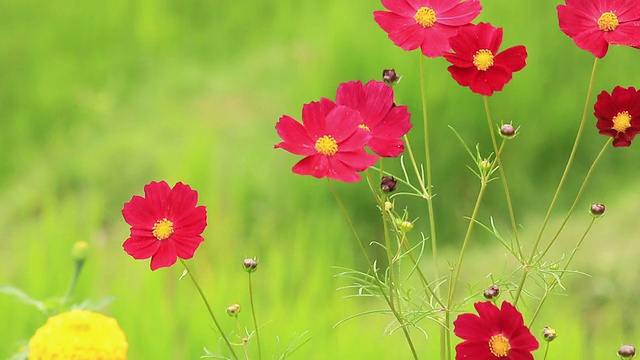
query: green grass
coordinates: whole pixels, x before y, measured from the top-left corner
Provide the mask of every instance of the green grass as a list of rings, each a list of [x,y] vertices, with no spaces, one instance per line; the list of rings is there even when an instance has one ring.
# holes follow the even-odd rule
[[[333,98],[338,84],[346,80],[379,78],[383,68],[395,67],[404,78],[396,91],[397,102],[409,105],[414,125],[412,136],[415,153],[421,154],[418,52],[405,53],[393,45],[373,21],[372,11],[383,7],[376,1],[328,1],[220,2],[118,1],[64,4],[30,0],[20,2],[0,1],[0,115],[0,153],[0,228],[3,232],[0,284],[14,284],[38,299],[64,293],[72,268],[69,252],[74,241],[85,240],[91,244],[90,257],[75,298],[116,296],[105,312],[117,318],[129,338],[131,359],[194,359],[203,354],[202,346],[216,351],[218,341],[195,290],[177,267],[150,272],[146,261],[134,261],[120,249],[129,232],[120,214],[123,204],[151,180],[184,181],[197,189],[210,217],[204,243],[191,263],[226,329],[235,326],[223,309],[234,303],[243,303],[242,322],[250,327],[245,275],[240,266],[243,257],[256,256],[262,261],[255,276],[258,314],[265,354],[278,354],[276,335],[285,343],[308,330],[312,339],[295,354],[299,359],[406,358],[409,354],[400,334],[382,335],[389,318],[378,316],[362,317],[333,328],[344,317],[382,305],[335,290],[346,282],[334,277],[338,266],[366,269],[354,241],[325,181],[293,175],[290,170],[297,157],[271,148],[278,140],[273,127],[283,113],[299,119],[302,104],[323,97]],[[557,182],[582,110],[592,58],[558,30],[554,4],[520,1],[486,2],[480,19],[505,28],[504,47],[525,43],[529,51],[528,66],[490,100],[495,121],[514,121],[523,130],[504,157],[525,236],[531,240]],[[634,147],[607,152],[581,205],[597,201],[615,205],[594,231],[578,266],[594,276],[567,283],[570,297],[558,297],[546,309],[538,324],[555,326],[562,336],[553,344],[552,357],[572,359],[609,359],[620,344],[634,340],[638,332],[633,322],[638,268],[633,242],[637,214],[632,186],[640,168],[627,165],[638,153]],[[443,59],[427,60],[429,113],[432,124],[436,205],[444,253],[441,268],[456,254],[477,187],[465,166],[470,163],[448,126],[452,126],[472,145],[478,142],[487,155],[490,147],[480,98],[452,81]],[[18,341],[28,339],[45,320],[42,315],[10,298],[0,295],[0,358],[9,357]],[[615,46],[601,63],[595,86],[596,92],[616,86],[638,86],[640,73],[632,71],[638,52]],[[365,183],[337,186],[366,242],[380,238],[377,213]],[[500,273],[505,262],[502,251],[478,230],[463,277],[478,288],[487,283],[472,274]],[[567,193],[559,205],[566,207],[603,140],[590,120]],[[494,183],[480,219],[496,216],[505,232],[508,226],[498,182]],[[555,256],[569,251],[587,222],[583,211],[572,221]],[[438,340],[434,324],[424,323],[432,338],[418,341],[423,359],[437,356]],[[415,232],[426,229],[425,210],[406,200],[418,222]],[[423,262],[426,270],[432,269],[428,254]],[[385,164],[398,169],[396,160]]]

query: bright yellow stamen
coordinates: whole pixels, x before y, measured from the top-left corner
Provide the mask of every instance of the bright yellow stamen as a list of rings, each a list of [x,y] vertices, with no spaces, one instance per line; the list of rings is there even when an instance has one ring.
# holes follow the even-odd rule
[[[326,135],[319,138],[315,143],[315,147],[318,153],[328,156],[332,156],[336,154],[338,150],[338,145],[336,141],[331,135]]]
[[[486,49],[482,49],[477,51],[473,58],[473,63],[479,71],[487,71],[490,67],[494,65],[494,56],[490,50]]]
[[[426,7],[421,7],[414,16],[415,22],[425,28],[431,27],[435,24],[437,20],[435,11],[433,9]]]
[[[509,350],[511,349],[510,344],[507,338],[501,334],[499,334],[491,337],[489,341],[489,347],[492,354],[497,357],[504,357],[508,356]]]
[[[601,30],[607,32],[615,30],[619,24],[619,21],[617,16],[612,12],[604,12],[600,17],[597,22],[598,25]]]
[[[363,124],[359,124],[361,125],[357,126],[361,129],[368,131],[370,131],[370,129],[367,125]]]
[[[612,120],[614,124],[612,128],[618,132],[620,132],[618,133],[624,132],[631,126],[630,122],[632,118],[628,111],[622,111],[624,112],[620,112],[615,116],[614,116]]]
[[[173,223],[165,218],[160,220],[155,223],[153,227],[152,234],[159,240],[164,240],[170,237],[174,232]]]

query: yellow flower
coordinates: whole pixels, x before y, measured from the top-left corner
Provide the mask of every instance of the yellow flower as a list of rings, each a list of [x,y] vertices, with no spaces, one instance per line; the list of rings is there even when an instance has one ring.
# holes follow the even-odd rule
[[[29,342],[28,360],[125,360],[127,356],[128,344],[125,336],[115,319],[93,312],[85,310],[72,310],[49,318],[45,325],[38,329]]]

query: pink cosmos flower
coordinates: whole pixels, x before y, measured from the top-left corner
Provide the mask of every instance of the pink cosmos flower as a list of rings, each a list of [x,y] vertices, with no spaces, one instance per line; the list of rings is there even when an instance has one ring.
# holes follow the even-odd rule
[[[629,146],[634,138],[640,131],[640,91],[632,87],[628,88],[623,88],[617,85],[610,94],[603,90],[598,96],[597,101],[594,106],[594,114],[598,120],[596,125],[600,134],[613,137],[613,147]]]
[[[573,39],[577,46],[590,52],[599,59],[607,54],[609,44],[631,46],[636,47],[640,46],[640,5],[637,0],[566,0],[566,5],[558,5],[557,9],[560,29],[568,36]]]
[[[449,45],[449,38],[456,34],[458,27],[468,24],[478,16],[482,8],[478,0],[472,0],[461,2],[457,0],[382,0],[382,4],[390,11],[374,11],[374,19],[383,30],[388,33],[389,39],[396,45],[407,51],[413,50],[420,47],[424,55],[431,58],[439,57],[451,49]]]
[[[317,102],[312,102],[303,106],[302,117],[303,125],[287,115],[281,117],[276,126],[276,131],[283,141],[274,146],[295,154],[306,156],[292,168],[294,173],[302,175],[310,175],[320,179],[326,177],[346,182],[360,181],[361,177],[357,172],[363,171],[377,161],[377,157],[366,153],[364,147],[368,142],[371,136],[369,132],[358,127],[361,121],[359,114],[356,110],[343,106],[337,106],[333,101],[324,98]]]
[[[523,316],[513,305],[505,301],[500,309],[491,302],[476,302],[474,306],[479,315],[468,313],[459,315],[454,322],[454,334],[466,341],[456,345],[456,360],[533,360],[532,351],[538,349],[539,343],[528,328],[524,324]]]
[[[503,29],[494,27],[487,23],[480,23],[476,25],[468,25],[459,29],[458,34],[450,39],[450,43],[454,53],[446,53],[444,57],[452,64],[448,69],[454,79],[462,86],[468,86],[473,92],[490,97],[494,91],[501,91],[506,83],[512,79],[512,73],[521,70],[526,64],[527,51],[523,45],[515,46],[498,53],[503,37]]]
[[[206,216],[206,207],[197,205],[198,193],[189,186],[179,182],[172,188],[163,180],[162,182],[151,182],[144,187],[145,197],[133,196],[129,202],[125,203],[122,212],[124,219],[130,226],[130,236],[123,244],[124,250],[135,259],[146,259],[151,257],[151,270],[171,266],[177,261],[177,257],[184,259],[189,259],[193,257],[195,251],[204,240],[201,235],[207,225]]]
[[[337,104],[347,106],[358,111],[360,118],[360,128],[368,130],[371,135],[368,145],[371,150],[382,157],[396,157],[404,151],[404,143],[399,139],[411,129],[410,114],[407,110],[407,106],[395,106],[393,89],[383,82],[371,80],[365,86],[359,81],[352,81],[343,83],[338,87],[336,99]]]

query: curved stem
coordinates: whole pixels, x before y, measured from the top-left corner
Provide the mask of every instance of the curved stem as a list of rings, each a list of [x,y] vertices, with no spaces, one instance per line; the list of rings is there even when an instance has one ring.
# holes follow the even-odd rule
[[[501,152],[502,148],[498,148],[495,132],[496,130],[494,126],[489,108],[488,96],[483,96],[483,100],[490,133],[497,164],[504,190],[513,234],[515,239],[519,260],[523,259],[522,250],[519,239],[517,223],[515,217],[513,205],[505,172],[501,158]]]
[[[570,155],[554,195],[548,209],[528,260],[526,264],[531,264],[535,256],[543,234],[549,219],[557,201],[560,193],[562,189],[570,168],[573,162],[582,133],[588,112],[598,61],[598,58],[595,58],[592,69],[584,108],[582,117]],[[527,275],[527,266],[525,263],[525,268],[514,298],[514,302],[513,305],[516,306],[521,294]]]
[[[254,324],[255,331],[258,349],[258,359],[261,359],[261,346],[259,334],[259,329],[256,317],[255,310],[254,300],[252,286],[252,273],[248,271],[249,281],[249,291],[250,299],[251,311]]]
[[[236,355],[232,345],[225,334],[216,318],[208,301],[202,290],[185,261],[181,258],[178,258],[184,267],[197,290],[205,305],[210,315],[210,316],[224,341],[228,347],[234,359],[238,359],[237,355]]]

